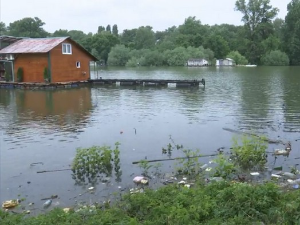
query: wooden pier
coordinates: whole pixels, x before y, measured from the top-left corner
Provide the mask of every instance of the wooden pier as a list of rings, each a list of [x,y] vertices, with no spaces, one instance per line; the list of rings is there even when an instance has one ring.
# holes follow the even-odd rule
[[[178,87],[196,87],[200,85],[201,83],[204,87],[205,85],[205,81],[204,79],[198,80],[181,80],[161,79],[105,79],[99,78],[101,79],[96,79],[90,80],[88,81],[94,85],[102,85],[131,86],[168,86],[168,84],[175,84],[177,88]]]

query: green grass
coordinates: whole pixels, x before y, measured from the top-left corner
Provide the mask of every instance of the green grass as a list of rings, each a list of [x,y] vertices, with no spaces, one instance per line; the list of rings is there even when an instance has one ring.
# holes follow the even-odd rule
[[[109,206],[98,206],[95,210],[65,213],[62,209],[57,208],[47,213],[33,217],[8,213],[0,211],[0,225],[12,224],[16,225],[20,224],[25,225],[75,224],[84,224],[88,225],[97,224],[153,224],[157,225],[162,224],[259,224],[262,222],[265,224],[300,224],[300,190],[288,191],[282,191],[275,183],[268,183],[256,185],[245,183],[221,182],[216,182],[208,185],[196,185],[190,189],[173,185],[163,187],[156,190],[147,189],[144,193],[134,194],[125,194],[120,200]]]

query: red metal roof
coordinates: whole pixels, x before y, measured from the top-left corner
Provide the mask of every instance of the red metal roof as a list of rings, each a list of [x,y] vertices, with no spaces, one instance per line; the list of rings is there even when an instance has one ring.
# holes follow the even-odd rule
[[[0,49],[0,54],[4,54],[25,53],[46,53],[48,52],[61,43],[67,39],[69,37],[58,37],[54,38],[28,38],[20,40],[8,46],[1,50]]]

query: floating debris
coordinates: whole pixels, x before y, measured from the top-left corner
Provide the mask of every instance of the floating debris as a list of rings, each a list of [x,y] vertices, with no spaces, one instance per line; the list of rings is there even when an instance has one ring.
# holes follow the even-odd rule
[[[183,181],[183,180],[177,183],[180,185],[182,185],[186,184],[186,181]]]
[[[50,199],[46,201],[43,205],[44,208],[47,208],[51,205],[52,201],[51,199]]]
[[[288,150],[284,149],[275,149],[274,154],[275,155],[279,155],[288,156],[290,152],[290,150],[286,149]]]
[[[145,191],[141,188],[134,188],[130,189],[130,194],[142,193]]]
[[[23,210],[23,213],[26,214],[30,214],[32,212],[29,210]]]
[[[250,174],[253,176],[257,176],[261,174],[257,172],[251,172]]]
[[[88,188],[88,190],[92,191],[96,188],[95,187],[92,187]]]
[[[71,209],[72,208],[63,208],[63,210],[65,213],[69,213]]]
[[[20,201],[21,200],[10,200],[6,201],[2,203],[2,207],[5,209],[8,209],[13,208],[19,205]]]
[[[273,178],[277,178],[275,179],[281,178],[281,176],[276,174],[272,174],[271,177]]]
[[[148,179],[147,179],[143,176],[136,176],[135,178],[134,176],[133,182],[137,184],[144,184],[145,185],[149,183]]]
[[[210,172],[212,169],[213,168],[209,167],[205,169],[206,172]]]
[[[296,175],[292,173],[288,172],[285,172],[281,174],[284,176],[292,179],[296,178]]]
[[[278,167],[274,167],[273,170],[281,171],[283,168],[282,166]]]

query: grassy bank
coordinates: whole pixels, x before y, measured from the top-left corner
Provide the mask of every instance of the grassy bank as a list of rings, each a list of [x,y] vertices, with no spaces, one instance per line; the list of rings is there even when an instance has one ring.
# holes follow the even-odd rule
[[[112,204],[99,205],[95,207],[88,207],[77,212],[71,211],[67,213],[58,208],[47,213],[32,217],[20,214],[13,214],[0,211],[0,224],[4,225],[9,224],[17,225],[18,224],[26,225],[59,224],[142,224],[234,224],[300,224],[300,190],[286,191],[282,191],[275,183],[255,184],[228,182],[215,182],[207,185],[197,184],[191,188],[175,185],[169,185],[156,190],[146,189],[144,193],[132,194],[126,194],[118,201]]]

